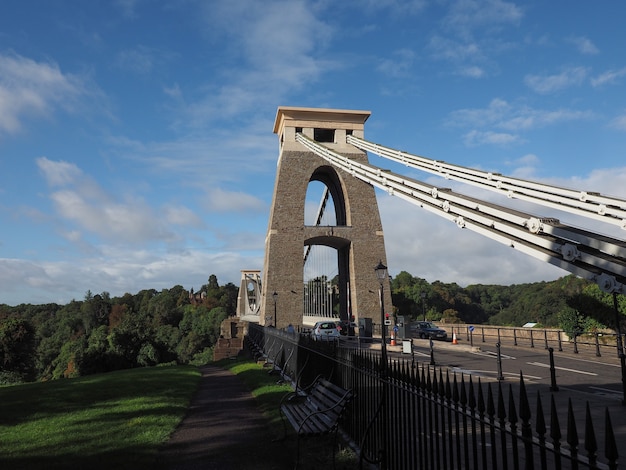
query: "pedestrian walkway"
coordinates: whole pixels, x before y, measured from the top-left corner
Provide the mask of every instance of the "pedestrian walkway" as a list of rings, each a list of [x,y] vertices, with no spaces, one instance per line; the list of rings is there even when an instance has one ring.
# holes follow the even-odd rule
[[[206,365],[200,369],[202,376],[199,389],[191,404],[186,416],[159,455],[163,467],[172,470],[279,470],[293,468],[295,453],[293,438],[278,443],[273,441],[274,436],[268,434],[267,420],[257,407],[254,398],[238,377],[231,372],[212,365]]]

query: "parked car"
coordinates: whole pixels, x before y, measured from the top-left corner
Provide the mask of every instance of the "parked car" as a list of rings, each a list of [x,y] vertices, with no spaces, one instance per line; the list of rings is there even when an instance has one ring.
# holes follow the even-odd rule
[[[311,332],[311,337],[315,340],[337,340],[340,335],[340,331],[336,322],[332,321],[323,321],[315,323]]]
[[[447,332],[443,329],[437,327],[434,323],[426,321],[419,321],[411,324],[411,331],[413,335],[423,339],[425,338],[429,338],[441,340],[447,340]]]

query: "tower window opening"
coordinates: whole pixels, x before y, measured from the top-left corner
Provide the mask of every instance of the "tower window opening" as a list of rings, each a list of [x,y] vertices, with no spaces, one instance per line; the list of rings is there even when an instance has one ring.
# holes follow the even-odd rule
[[[351,129],[347,129],[346,131],[346,135],[353,135],[353,130]]]
[[[324,129],[314,128],[314,140],[318,142],[335,143],[335,129]]]
[[[295,130],[296,133],[302,133],[303,128],[301,127],[296,127]]]

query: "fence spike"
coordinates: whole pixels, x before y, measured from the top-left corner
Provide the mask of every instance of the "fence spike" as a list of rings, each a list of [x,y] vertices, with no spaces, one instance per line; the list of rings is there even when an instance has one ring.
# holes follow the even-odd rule
[[[536,416],[536,423],[535,428],[536,432],[540,435],[545,435],[546,431],[547,431],[541,398],[540,390],[537,390]]]
[[[467,404],[467,399],[465,383],[464,378],[464,374],[461,374],[461,383],[460,388],[461,386],[460,395],[460,402],[464,408]]]
[[[498,418],[502,421],[504,421],[506,417],[506,411],[504,403],[504,399],[502,389],[502,385],[500,381],[498,384],[498,407],[497,414]]]
[[[573,409],[571,398],[568,398],[568,412],[567,431],[567,435],[566,439],[570,449],[572,461],[575,462],[577,459],[579,440]]]
[[[433,370],[432,388],[432,392],[434,396],[435,396],[439,395],[438,384],[437,375],[436,370]]]
[[[605,454],[609,464],[610,470],[617,469],[618,456],[618,450],[616,445],[614,432],[608,408],[608,406],[605,410]]]
[[[523,423],[529,423],[531,416],[531,412],[526,389],[522,372],[520,369],[520,406],[519,415]]]
[[[509,422],[513,425],[517,424],[518,419],[515,402],[514,401],[513,391],[512,388],[512,384],[509,384]]]
[[[481,419],[484,414],[486,408],[485,407],[484,397],[482,389],[482,385],[480,377],[478,379],[478,390],[477,407],[481,416]]]
[[[476,401],[475,397],[473,384],[472,380],[472,376],[470,374],[469,378],[469,382],[468,387],[469,385],[468,400],[468,404],[473,413],[474,412],[476,407]]]
[[[554,395],[551,395],[551,409],[550,432],[550,436],[553,440],[556,449],[558,443],[559,443],[562,436],[561,431]]]
[[[587,400],[586,405],[585,432],[585,441],[584,446],[588,456],[589,462],[591,468],[595,467],[596,462],[597,458],[597,443],[592,421],[589,403]]]
[[[506,411],[504,403],[504,399],[502,389],[502,382],[498,382],[498,415],[500,430],[500,434],[502,453],[501,455],[502,459],[502,468],[506,469],[508,466],[507,452],[506,451],[507,447],[506,438],[507,440],[506,425]]]
[[[519,414],[522,422],[521,427],[522,440],[524,445],[526,464],[526,468],[532,468],[533,456],[532,430],[530,422],[531,416],[531,412],[523,377],[522,371],[520,371],[520,412]]]
[[[518,439],[517,430],[517,423],[518,419],[514,397],[512,388],[512,384],[509,384],[509,421],[511,432],[511,440],[512,456],[514,468],[518,468],[519,461],[518,450],[517,437]]]
[[[492,389],[491,384],[492,383],[488,383],[487,386],[487,414],[491,419],[493,422],[493,418],[495,414],[495,406]]]
[[[538,436],[540,456],[541,470],[547,470],[547,464],[546,441],[546,437],[545,435],[547,430],[545,420],[541,398],[540,390],[537,390],[536,415],[536,423],[535,430]]]
[[[449,403],[452,397],[452,393],[450,381],[449,370],[446,370],[446,379],[445,396],[448,401]]]
[[[456,406],[459,402],[459,393],[458,389],[457,376],[455,372],[453,375],[453,385],[452,396],[453,402],[454,402]]]
[[[442,400],[445,398],[446,393],[446,389],[443,377],[443,373],[440,367],[439,372],[439,387],[438,385],[439,394]]]

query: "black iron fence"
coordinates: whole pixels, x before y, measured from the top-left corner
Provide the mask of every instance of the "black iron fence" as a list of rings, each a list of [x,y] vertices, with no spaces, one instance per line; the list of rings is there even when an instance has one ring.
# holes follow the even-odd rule
[[[383,365],[376,351],[341,347],[338,342],[315,342],[303,335],[290,335],[277,330],[251,325],[246,342],[262,351],[265,357],[280,373],[300,387],[310,384],[318,374],[322,374],[341,387],[351,389],[356,393],[351,409],[342,424],[343,431],[359,452],[362,463],[373,463],[383,469],[563,469],[618,469],[618,451],[614,430],[608,409],[604,410],[600,425],[593,422],[589,402],[585,410],[574,410],[570,399],[565,407],[558,405],[553,393],[547,401],[538,391],[532,398],[520,372],[519,384],[475,381],[472,376],[459,375],[447,369],[394,357]]]

